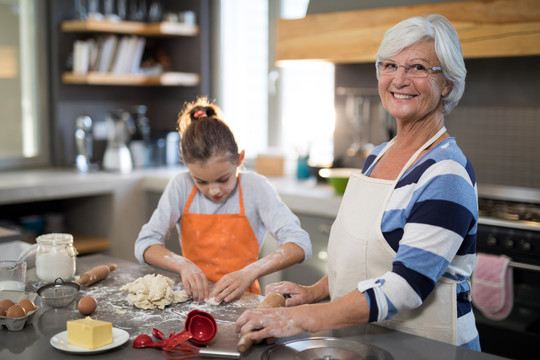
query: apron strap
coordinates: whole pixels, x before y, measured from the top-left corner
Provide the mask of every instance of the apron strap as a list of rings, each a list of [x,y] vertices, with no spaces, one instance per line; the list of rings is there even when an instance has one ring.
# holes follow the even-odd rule
[[[193,199],[195,195],[198,190],[197,186],[195,185],[192,190],[185,205],[183,212],[187,213],[191,205]],[[240,181],[240,175],[238,175],[239,198],[240,212],[241,216],[245,214],[244,206],[243,197]]]
[[[183,212],[186,213],[188,212],[193,199],[198,189],[196,185],[194,185],[194,186],[189,197],[188,198],[185,205],[184,210]]]
[[[431,145],[441,136],[446,132],[446,127],[443,126],[438,132],[418,149],[408,161],[402,169],[396,179],[397,182],[403,174],[417,158],[421,152]],[[395,142],[397,137],[390,140],[380,153],[378,154],[376,158],[367,170],[365,174],[368,174],[378,161]]]
[[[401,177],[405,172],[416,160],[422,151],[429,147],[430,146],[441,136],[446,132],[446,128],[443,126],[436,134],[420,147],[408,161],[405,165],[401,170],[401,171],[396,179],[396,181],[400,179]]]

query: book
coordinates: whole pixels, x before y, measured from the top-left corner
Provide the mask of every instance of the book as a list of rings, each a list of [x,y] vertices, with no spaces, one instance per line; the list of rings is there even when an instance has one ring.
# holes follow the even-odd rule
[[[145,46],[147,40],[143,37],[137,37],[136,45],[135,49],[131,63],[130,73],[134,74],[138,74],[141,72],[140,69],[141,64]]]
[[[115,35],[109,35],[102,39],[101,45],[99,49],[99,57],[96,69],[97,72],[105,73],[110,71],[113,59],[115,55],[116,45],[117,47],[118,37]]]

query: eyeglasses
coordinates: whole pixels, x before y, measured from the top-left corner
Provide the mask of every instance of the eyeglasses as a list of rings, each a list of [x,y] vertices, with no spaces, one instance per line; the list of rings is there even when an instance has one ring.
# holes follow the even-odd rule
[[[405,72],[409,78],[423,78],[427,77],[427,75],[437,71],[442,71],[442,67],[430,67],[426,68],[425,66],[420,64],[406,65],[401,65],[393,62],[387,61],[377,62],[377,66],[379,70],[381,75],[394,76],[398,71],[400,67],[404,68]]]

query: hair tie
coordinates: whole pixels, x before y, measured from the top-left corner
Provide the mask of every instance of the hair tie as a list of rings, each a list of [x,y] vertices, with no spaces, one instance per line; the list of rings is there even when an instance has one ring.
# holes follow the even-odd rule
[[[207,115],[205,111],[201,110],[197,111],[194,115],[194,118],[207,117]]]

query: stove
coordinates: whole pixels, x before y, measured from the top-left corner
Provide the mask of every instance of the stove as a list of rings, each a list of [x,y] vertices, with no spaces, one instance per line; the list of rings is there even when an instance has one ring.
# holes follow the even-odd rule
[[[503,254],[509,256],[515,265],[523,268],[534,268],[537,264],[540,272],[540,204],[526,203],[506,200],[502,200],[479,198],[479,222],[477,242],[477,252],[482,252],[496,254]]]
[[[485,318],[475,307],[476,324],[479,331],[482,351],[515,359],[527,359],[540,341],[540,190],[502,187],[488,187],[488,191],[481,192],[483,188],[479,186],[479,216],[477,236],[477,253],[484,253],[509,256],[513,275],[514,302],[512,311],[506,319],[496,321]]]

